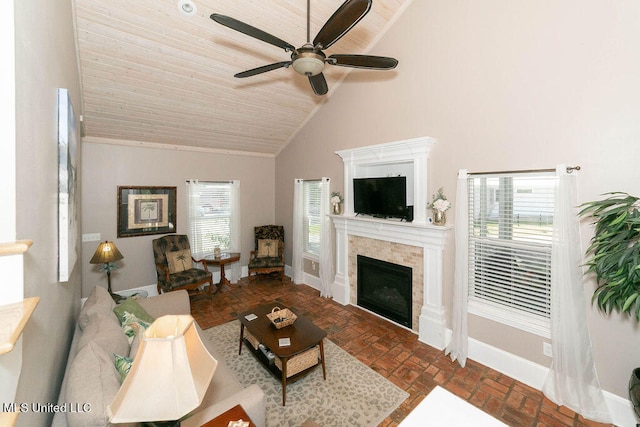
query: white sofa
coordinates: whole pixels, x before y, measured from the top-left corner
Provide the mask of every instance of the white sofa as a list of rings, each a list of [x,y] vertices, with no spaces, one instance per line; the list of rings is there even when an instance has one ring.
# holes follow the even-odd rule
[[[60,411],[55,413],[52,426],[56,427],[69,426],[112,426],[105,411],[120,387],[120,377],[114,365],[114,354],[128,356],[130,349],[130,344],[113,310],[115,304],[105,288],[96,287],[92,294],[88,297],[79,315],[70,351],[66,369],[58,401]],[[219,362],[214,376],[202,403],[191,416],[182,422],[183,427],[199,426],[236,405],[240,403],[257,427],[265,427],[265,413],[264,394],[258,385],[242,386],[220,356],[214,344],[203,340],[209,351]],[[137,300],[148,314],[155,318],[168,314],[190,314],[190,306],[189,297],[186,291],[176,291],[158,296]],[[202,338],[202,332],[198,326],[198,330]],[[113,424],[114,427],[126,424]]]

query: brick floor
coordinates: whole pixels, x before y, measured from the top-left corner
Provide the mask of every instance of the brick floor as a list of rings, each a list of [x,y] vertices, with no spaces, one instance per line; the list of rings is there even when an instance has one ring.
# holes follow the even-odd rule
[[[416,334],[353,306],[343,306],[330,299],[321,298],[318,291],[306,285],[294,285],[287,279],[284,286],[278,280],[267,276],[249,283],[245,277],[236,285],[226,286],[210,300],[205,297],[192,297],[192,315],[204,329],[222,324],[235,319],[237,314],[255,305],[276,301],[311,319],[328,334],[329,339],[410,394],[409,398],[381,423],[381,427],[393,427],[398,425],[437,384],[511,426],[593,427],[606,425],[586,420],[565,407],[559,407],[544,397],[541,392],[472,360],[468,360],[465,369],[459,366],[438,350],[418,341]]]

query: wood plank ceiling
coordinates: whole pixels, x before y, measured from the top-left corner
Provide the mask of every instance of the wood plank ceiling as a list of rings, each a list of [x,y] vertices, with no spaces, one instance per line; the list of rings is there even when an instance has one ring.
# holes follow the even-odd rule
[[[290,66],[242,80],[234,78],[235,73],[272,63],[289,60],[291,55],[283,50],[217,24],[209,18],[212,13],[228,15],[272,34],[296,46],[301,46],[306,40],[307,1],[303,0],[193,0],[198,11],[189,17],[178,10],[178,0],[74,0],[83,95],[83,132],[85,141],[133,144],[162,144],[196,149],[264,155],[276,155],[313,112],[325,102],[350,68],[327,65],[323,71],[330,89],[326,96],[315,96],[306,77],[298,75]],[[348,34],[324,53],[366,53],[410,0],[374,0],[370,12]],[[311,40],[344,0],[311,0]],[[393,56],[393,52],[375,52],[380,55]]]

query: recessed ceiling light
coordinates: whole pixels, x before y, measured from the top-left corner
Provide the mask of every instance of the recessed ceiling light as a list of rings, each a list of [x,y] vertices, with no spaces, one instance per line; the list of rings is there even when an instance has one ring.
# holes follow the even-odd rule
[[[190,16],[194,15],[197,11],[197,8],[195,4],[190,0],[180,0],[178,3],[178,10],[185,15]]]

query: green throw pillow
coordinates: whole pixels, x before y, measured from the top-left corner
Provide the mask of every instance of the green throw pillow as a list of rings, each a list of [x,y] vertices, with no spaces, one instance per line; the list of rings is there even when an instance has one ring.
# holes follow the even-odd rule
[[[121,325],[128,340],[130,346],[133,341],[139,330],[143,330],[149,327],[151,323],[138,319],[135,315],[125,311],[121,319]]]
[[[148,323],[152,323],[155,319],[145,311],[143,307],[139,304],[135,298],[127,298],[121,303],[116,306],[113,310],[114,312],[122,322],[122,319],[125,312],[130,313],[134,315],[139,319]]]
[[[117,355],[119,354],[114,354],[115,360],[115,365],[116,369],[120,375],[121,382],[125,382],[124,381],[131,368],[134,359],[128,357]]]
[[[114,312],[117,316],[130,344],[131,344],[136,334],[139,329],[145,329],[151,325],[155,319],[144,310],[134,298],[127,298],[125,301],[114,308]]]

